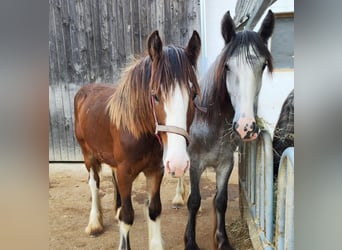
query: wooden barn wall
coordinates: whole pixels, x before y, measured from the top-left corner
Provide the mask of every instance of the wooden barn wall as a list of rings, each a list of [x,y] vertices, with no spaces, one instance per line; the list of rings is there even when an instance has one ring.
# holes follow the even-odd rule
[[[100,0],[49,0],[49,9],[49,120],[50,125],[49,136],[49,161],[83,161],[81,152],[74,135],[73,97],[77,91],[83,84],[91,82],[99,82],[116,83],[120,77],[120,73],[133,57],[144,51],[147,37],[153,30],[158,29],[164,43],[185,46],[194,29],[200,32],[200,0],[194,0]]]

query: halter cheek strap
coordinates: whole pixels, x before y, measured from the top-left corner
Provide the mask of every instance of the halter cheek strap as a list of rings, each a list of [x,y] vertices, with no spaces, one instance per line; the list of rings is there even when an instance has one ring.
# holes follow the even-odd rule
[[[187,131],[182,128],[176,126],[168,125],[159,125],[158,122],[155,110],[155,101],[153,95],[151,95],[151,97],[152,109],[155,122],[156,129],[155,130],[155,134],[160,144],[163,145],[160,137],[159,132],[173,133],[176,134],[183,136],[185,138],[187,145],[188,146],[190,142],[190,137]]]

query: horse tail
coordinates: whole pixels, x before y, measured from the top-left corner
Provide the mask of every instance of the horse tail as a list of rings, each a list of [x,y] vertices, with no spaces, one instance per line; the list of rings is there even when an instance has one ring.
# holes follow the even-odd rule
[[[83,86],[76,94],[74,98],[74,106],[75,124],[75,134],[77,139],[80,140],[82,136],[81,135],[81,128],[79,122],[79,112],[87,96],[87,92],[83,89],[85,88]]]

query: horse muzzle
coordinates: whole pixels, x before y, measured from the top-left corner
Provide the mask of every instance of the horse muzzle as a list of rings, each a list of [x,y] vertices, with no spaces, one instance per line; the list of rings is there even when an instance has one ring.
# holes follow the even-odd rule
[[[190,163],[189,159],[186,159],[186,160],[182,162],[176,161],[167,161],[166,164],[166,169],[167,173],[171,175],[172,177],[176,177],[178,178],[183,176],[186,172],[190,165]]]
[[[260,130],[254,118],[242,118],[235,122],[233,124],[233,128],[235,132],[239,135],[242,141],[246,142],[255,140],[258,136],[260,132]]]

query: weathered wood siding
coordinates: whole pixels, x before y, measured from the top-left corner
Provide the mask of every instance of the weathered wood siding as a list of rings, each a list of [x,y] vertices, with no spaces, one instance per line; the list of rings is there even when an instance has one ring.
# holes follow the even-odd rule
[[[236,6],[235,9],[235,14],[234,21],[236,26],[238,30],[249,29],[249,30],[253,30],[263,14],[267,8],[271,6],[273,3],[277,1],[278,0],[261,0],[257,1],[253,0],[237,0]]]
[[[49,120],[50,124],[49,139],[49,161],[83,161],[80,150],[74,135],[73,97],[77,91],[83,84],[91,82],[101,82],[114,83],[118,81],[121,71],[134,55],[144,52],[147,37],[153,30],[158,29],[165,43],[185,46],[194,29],[200,32],[200,0],[194,0],[101,0],[50,0],[49,19],[49,78],[50,82],[49,91]]]

